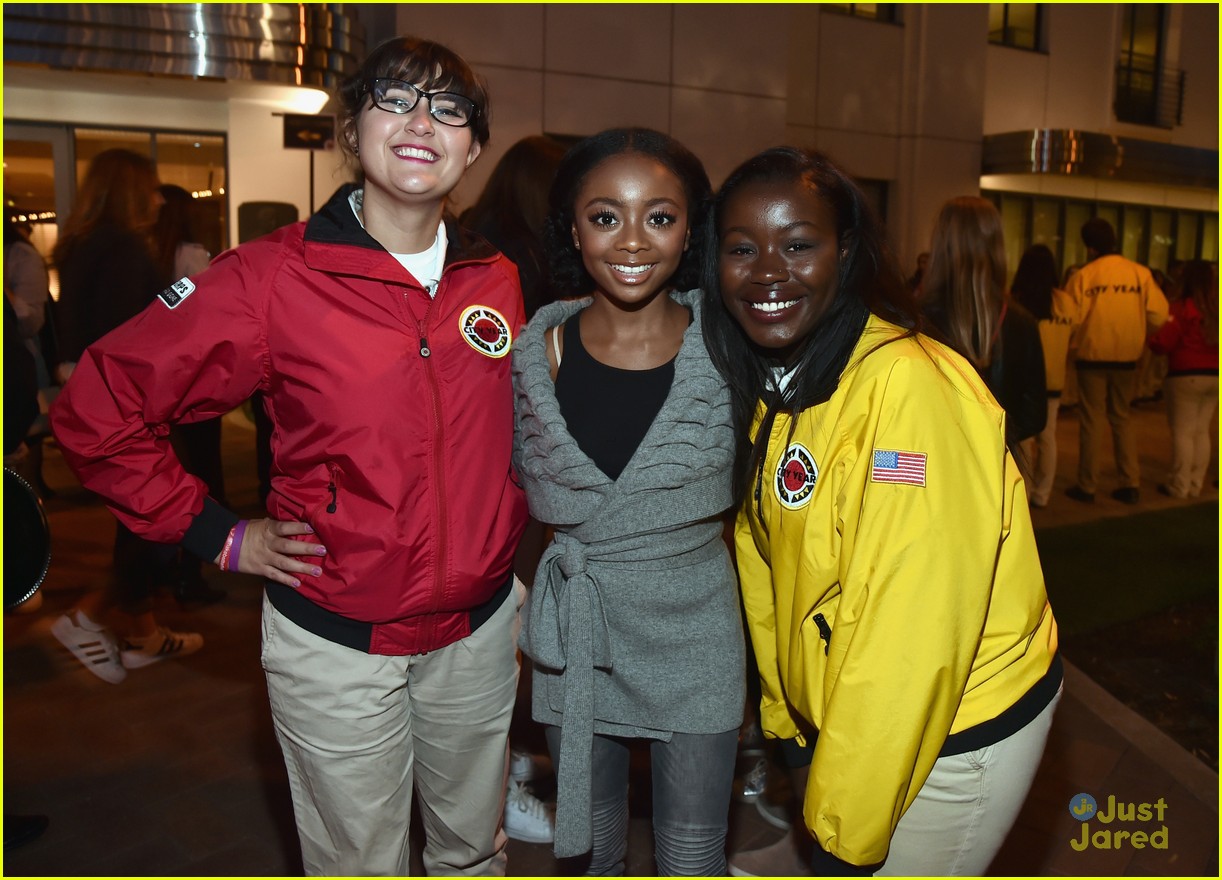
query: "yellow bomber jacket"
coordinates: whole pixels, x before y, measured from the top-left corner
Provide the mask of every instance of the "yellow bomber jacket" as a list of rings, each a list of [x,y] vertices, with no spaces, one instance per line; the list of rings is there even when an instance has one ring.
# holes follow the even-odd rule
[[[949,736],[990,721],[1011,707],[1050,672],[1057,645],[1056,625],[1048,603],[1022,480],[1004,442],[1004,414],[973,368],[949,349],[925,337],[902,338],[902,329],[872,316],[831,399],[800,412],[790,437],[791,417],[782,413],[772,425],[762,478],[739,513],[735,538],[744,604],[762,681],[761,725],[770,737],[802,739],[799,717],[819,731],[804,806],[805,822],[825,851],[856,866],[884,862],[892,832],[922,785]]]

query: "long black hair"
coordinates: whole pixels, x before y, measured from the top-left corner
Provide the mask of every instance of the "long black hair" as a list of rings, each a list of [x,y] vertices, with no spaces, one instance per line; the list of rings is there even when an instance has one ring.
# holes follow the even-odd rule
[[[762,461],[772,420],[779,411],[797,411],[830,398],[871,313],[914,332],[920,327],[920,314],[865,196],[848,175],[823,154],[791,147],[775,147],[750,158],[731,173],[715,197],[704,227],[703,328],[706,345],[715,364],[730,386],[738,445],[735,469],[736,497],[741,501]],[[780,365],[775,358],[752,343],[722,303],[719,279],[719,238],[724,205],[735,192],[748,185],[779,181],[810,189],[830,207],[835,217],[840,256],[836,296],[787,367],[793,372],[784,394],[774,393],[774,371]],[[766,407],[763,425],[753,444],[747,437],[752,418],[761,399]]]
[[[701,272],[702,252],[700,233],[711,196],[711,188],[707,174],[699,158],[675,139],[661,132],[645,128],[619,128],[607,130],[588,137],[571,147],[561,161],[549,194],[549,213],[544,228],[544,241],[547,251],[552,288],[561,297],[581,296],[591,292],[594,284],[573,241],[574,203],[587,176],[603,162],[615,156],[637,154],[656,160],[674,174],[682,186],[687,200],[688,227],[691,232],[689,245],[670,283],[677,290],[687,290],[698,286]]]
[[[1047,320],[1052,317],[1053,290],[1058,286],[1059,275],[1053,253],[1047,246],[1040,244],[1030,246],[1023,254],[1011,284],[1011,292],[1018,302],[1038,319]]]

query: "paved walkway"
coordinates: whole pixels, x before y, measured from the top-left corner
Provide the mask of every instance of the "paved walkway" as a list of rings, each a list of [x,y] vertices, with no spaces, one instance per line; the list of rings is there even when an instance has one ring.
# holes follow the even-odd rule
[[[7,813],[45,813],[52,823],[41,839],[3,855],[5,875],[145,876],[263,876],[301,873],[285,774],[270,723],[259,661],[259,584],[253,577],[208,575],[229,590],[229,598],[216,606],[185,613],[166,597],[159,613],[170,626],[202,632],[208,642],[200,654],[134,671],[122,685],[110,686],[88,673],[49,635],[49,625],[83,590],[95,588],[106,575],[113,526],[108,514],[82,491],[50,448],[45,472],[60,496],[49,503],[54,560],[41,613],[4,618],[4,808]],[[1035,786],[1010,839],[989,872],[995,875],[1194,876],[1218,874],[1218,775],[1072,668]],[[1138,410],[1145,471],[1141,505],[1128,507],[1109,500],[1107,474],[1096,505],[1079,505],[1059,495],[1036,515],[1037,528],[1178,505],[1153,491],[1167,460],[1166,424],[1160,405]],[[1083,827],[1068,810],[1083,792],[1105,807],[1113,796],[1127,815],[1130,804],[1165,804],[1161,821],[1089,824],[1090,831],[1140,830],[1152,834],[1145,848],[1095,834],[1079,852]],[[247,511],[254,511],[253,431],[235,414],[225,425],[226,463],[231,500]],[[629,874],[653,874],[648,819],[647,767],[635,774]],[[571,873],[571,866],[555,862],[548,846],[510,842],[510,872],[521,877]],[[781,836],[748,805],[733,806],[731,850],[764,846]],[[1076,466],[1076,423],[1071,414],[1061,418],[1064,476]]]

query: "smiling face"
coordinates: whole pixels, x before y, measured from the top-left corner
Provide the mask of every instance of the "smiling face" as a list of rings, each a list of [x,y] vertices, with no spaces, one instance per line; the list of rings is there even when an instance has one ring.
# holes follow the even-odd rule
[[[659,292],[667,289],[688,245],[689,234],[687,197],[680,179],[661,162],[642,154],[626,153],[610,157],[593,168],[584,178],[574,203],[573,240],[582,257],[583,263],[602,295],[624,305],[646,303]]]
[[[840,254],[835,214],[814,186],[797,180],[748,182],[730,196],[723,206],[719,228],[719,277],[723,303],[753,343],[789,363],[837,295]]]
[[[367,211],[371,204],[440,204],[459,182],[466,169],[479,156],[480,148],[469,127],[458,128],[439,123],[428,114],[428,101],[422,98],[411,112],[400,115],[377,108],[367,97],[356,123],[355,142],[365,179],[365,203]]]

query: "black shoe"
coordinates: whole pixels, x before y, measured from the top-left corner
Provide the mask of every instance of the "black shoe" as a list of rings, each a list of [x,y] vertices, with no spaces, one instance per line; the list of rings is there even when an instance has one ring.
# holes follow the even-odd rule
[[[44,833],[49,825],[49,818],[44,815],[26,815],[4,814],[4,850],[13,849],[34,841]]]
[[[1125,504],[1133,505],[1139,503],[1139,490],[1134,487],[1125,487],[1114,490],[1110,496],[1115,500]]]
[[[1093,503],[1095,499],[1094,493],[1084,491],[1078,485],[1073,485],[1065,490],[1065,495],[1073,500],[1085,503]]]

